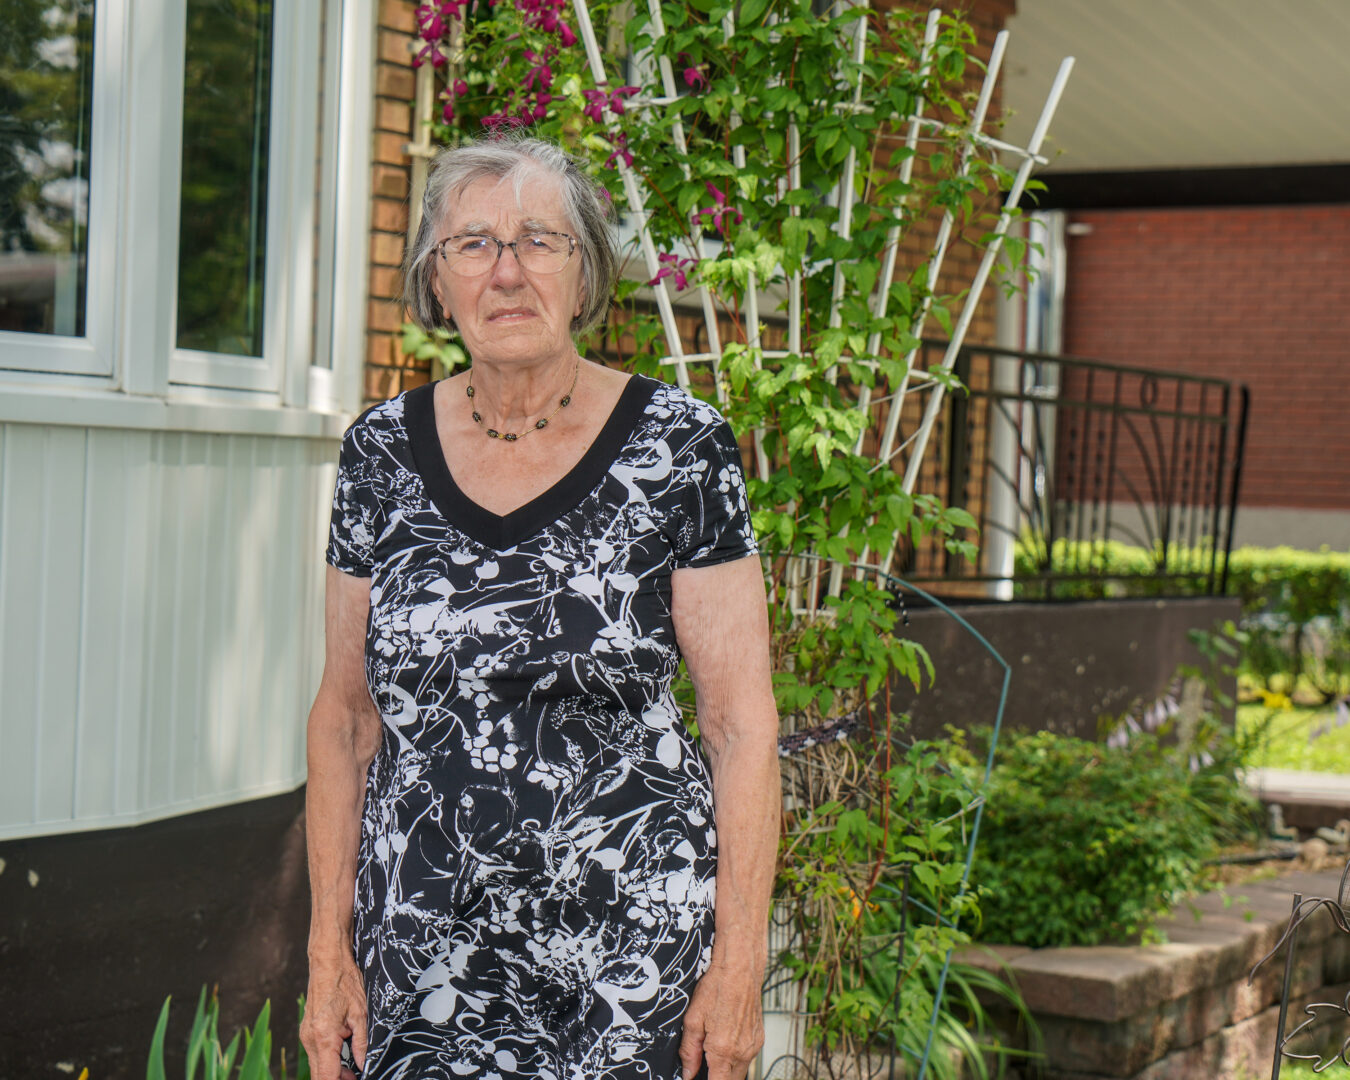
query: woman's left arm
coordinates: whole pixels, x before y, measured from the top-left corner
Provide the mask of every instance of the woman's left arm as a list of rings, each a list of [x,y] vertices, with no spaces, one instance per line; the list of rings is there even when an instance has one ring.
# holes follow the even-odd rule
[[[677,639],[695,688],[698,728],[711,765],[717,845],[715,928],[711,965],[695,988],[685,1020],[680,1052],[684,1080],[692,1079],[706,1056],[709,1080],[741,1080],[763,1043],[761,991],[767,955],[767,925],[779,832],[781,794],[777,747],[778,721],[770,673],[769,634],[763,574],[759,557],[749,556],[712,566],[677,569],[671,576],[672,612]]]

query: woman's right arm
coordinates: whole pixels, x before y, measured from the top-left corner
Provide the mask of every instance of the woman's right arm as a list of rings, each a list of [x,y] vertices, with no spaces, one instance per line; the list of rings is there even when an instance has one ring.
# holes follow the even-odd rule
[[[310,1061],[313,1080],[346,1080],[352,1075],[340,1065],[341,1044],[350,1037],[357,1066],[363,1068],[366,1048],[366,1002],[363,984],[352,950],[353,896],[366,774],[380,743],[381,720],[366,683],[364,664],[366,626],[369,610],[370,579],[350,576],[329,565],[326,577],[325,626],[325,663],[321,683],[308,719],[306,821],[312,912],[308,950],[310,973],[301,1037]]]

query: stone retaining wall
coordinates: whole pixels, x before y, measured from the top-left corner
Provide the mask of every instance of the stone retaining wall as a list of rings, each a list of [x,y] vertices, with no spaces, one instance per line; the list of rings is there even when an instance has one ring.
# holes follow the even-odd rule
[[[1166,944],[1038,949],[997,947],[993,950],[1010,971],[1043,1032],[1047,1080],[1191,1080],[1196,1077],[1261,1078],[1271,1075],[1284,952],[1265,964],[1250,987],[1246,980],[1253,965],[1272,948],[1288,924],[1294,892],[1309,897],[1335,897],[1341,877],[1339,870],[1313,873],[1295,871],[1275,880],[1242,884],[1179,907],[1162,927]],[[1338,933],[1328,913],[1322,910],[1301,928],[1297,941],[1288,1029],[1303,1021],[1302,1005],[1314,1001],[1344,1003],[1350,987],[1350,935]],[[993,969],[999,963],[988,953],[969,952],[961,959]],[[1343,1021],[1336,1041],[1350,1034],[1350,1025]]]

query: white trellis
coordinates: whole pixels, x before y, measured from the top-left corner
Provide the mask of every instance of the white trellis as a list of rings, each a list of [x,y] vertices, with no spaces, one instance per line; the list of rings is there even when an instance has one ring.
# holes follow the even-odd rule
[[[958,176],[966,177],[971,167],[971,145],[1006,154],[1020,163],[989,242],[957,316],[941,366],[949,372],[954,365],[1035,164],[1047,162],[1040,152],[1073,64],[1072,57],[1062,61],[1027,146],[1018,148],[983,131],[1009,37],[1005,30],[995,40],[979,98],[963,130],[965,150],[958,165]],[[876,468],[897,467],[903,456],[903,490],[913,495],[930,437],[943,405],[945,385],[939,378],[911,373],[918,345],[904,357],[904,373],[896,385],[861,389],[857,406],[865,415],[878,404],[888,406],[879,431]],[[660,279],[652,288],[669,350],[662,362],[672,367],[679,386],[688,387],[691,363],[717,365],[722,355],[715,304],[707,286],[698,286],[708,350],[694,354],[685,354],[666,280]],[[621,156],[616,159],[647,272],[655,280],[660,269],[642,185],[634,171]],[[801,272],[795,272],[787,279],[787,350],[756,350],[754,358],[771,360],[801,353],[803,317]],[[917,150],[925,132],[942,135],[947,125],[940,119],[924,115],[926,102],[920,96],[906,125],[905,144],[910,153],[901,165],[899,179],[909,183]],[[830,197],[839,209],[837,233],[847,238],[858,203],[853,181],[857,154],[850,148]],[[572,0],[595,87],[606,88],[610,83],[585,0]],[[885,317],[900,243],[898,225],[887,238],[872,304],[874,316]],[[789,589],[797,590],[793,607],[817,608],[822,576],[801,563],[788,569]],[[670,61],[662,56],[658,62],[660,94],[641,93],[627,102],[626,108],[662,108],[677,98]],[[935,285],[957,223],[951,210],[945,212],[927,262],[930,286]],[[745,328],[748,344],[758,346],[761,334],[758,282],[752,273],[746,292]],[[799,148],[796,125],[788,125],[789,165],[779,185],[780,194],[800,190]],[[913,432],[901,438],[900,419],[908,394],[928,393],[921,421]],[[924,69],[931,63],[941,12],[929,12],[919,64]],[[835,269],[828,325],[838,327],[844,288],[842,266]],[[852,41],[853,61],[862,61],[869,8],[862,3]],[[909,330],[915,339],[921,338],[932,304],[930,287]],[[757,473],[767,479],[769,464],[762,448],[762,431],[753,432]],[[829,593],[839,595],[845,568],[836,563],[829,573]],[[658,0],[647,0],[655,34],[665,33]],[[891,571],[896,546],[894,542],[874,563],[883,573]],[[686,133],[678,121],[671,132],[677,149],[684,154]],[[702,236],[689,241],[690,257],[706,258]],[[866,351],[875,356],[881,344],[879,334],[872,334]],[[745,147],[733,147],[737,168],[745,167]],[[728,37],[734,31],[731,14],[723,21]],[[873,553],[863,550],[858,562],[868,563]],[[860,108],[860,84],[852,108]],[[861,434],[855,450],[863,451]]]

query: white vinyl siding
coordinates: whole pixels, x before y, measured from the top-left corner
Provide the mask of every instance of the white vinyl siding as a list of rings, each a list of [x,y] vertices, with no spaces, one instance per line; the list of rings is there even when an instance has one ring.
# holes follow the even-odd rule
[[[0,423],[0,695],[0,838],[126,824],[293,788],[304,779],[303,729],[322,666],[323,553],[336,449],[334,440]]]

